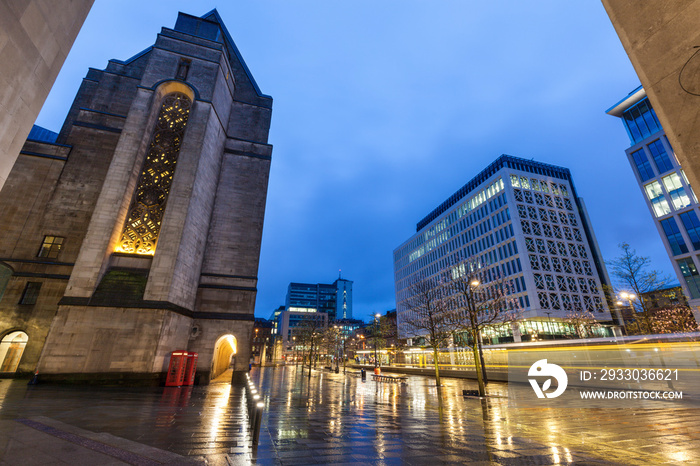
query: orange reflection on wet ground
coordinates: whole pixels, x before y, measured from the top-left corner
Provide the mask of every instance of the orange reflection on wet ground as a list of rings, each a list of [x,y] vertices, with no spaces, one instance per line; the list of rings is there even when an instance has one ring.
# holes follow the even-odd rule
[[[675,464],[700,458],[700,423],[695,405],[672,410],[630,409],[567,409],[513,408],[508,405],[506,384],[492,383],[488,386],[489,398],[484,400],[462,397],[462,389],[476,389],[474,382],[455,379],[443,379],[444,387],[436,388],[433,380],[420,376],[408,376],[408,384],[401,384],[361,380],[358,373],[338,374],[314,371],[311,378],[300,376],[294,367],[263,369],[275,374],[276,385],[264,384],[263,389],[270,406],[263,426],[273,448],[257,450],[258,461],[286,464],[342,463],[349,462],[419,464],[489,463],[496,464]],[[281,434],[296,431],[296,436]]]

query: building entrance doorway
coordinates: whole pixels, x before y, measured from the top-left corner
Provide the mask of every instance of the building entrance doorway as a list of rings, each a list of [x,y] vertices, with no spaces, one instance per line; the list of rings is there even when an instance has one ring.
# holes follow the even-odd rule
[[[28,335],[21,331],[15,331],[6,335],[0,342],[0,372],[15,372],[19,365],[20,360],[28,340]]]
[[[237,340],[235,336],[228,334],[220,337],[217,341],[214,350],[211,373],[211,379],[218,377],[220,375],[230,367],[237,352]]]

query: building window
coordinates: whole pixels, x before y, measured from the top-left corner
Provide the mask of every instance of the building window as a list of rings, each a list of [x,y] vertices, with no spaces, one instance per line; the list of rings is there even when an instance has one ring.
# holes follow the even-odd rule
[[[191,60],[185,59],[181,59],[178,65],[178,68],[176,74],[176,79],[181,80],[183,81],[187,79],[188,74],[191,62]]]
[[[19,304],[30,305],[35,304],[37,300],[41,286],[41,282],[27,282],[21,298]]]
[[[0,262],[0,299],[2,299],[3,295],[12,275],[12,269],[4,264]]]
[[[692,258],[685,258],[677,261],[678,265],[685,280],[692,299],[700,298],[700,276],[694,263]]]
[[[2,362],[0,365],[0,372],[15,372],[18,367],[28,339],[27,334],[21,331],[14,331],[3,337],[2,341],[0,341],[0,355],[4,355]]]
[[[660,222],[661,226],[665,233],[674,256],[689,252],[681,233],[674,218],[672,217]]]
[[[116,251],[129,254],[154,255],[162,220],[190,110],[191,103],[188,97],[181,93],[172,93],[165,97],[161,107],[156,126],[138,182],[136,192],[129,208],[127,220]]]
[[[651,203],[656,217],[659,217],[667,214],[671,212],[669,205],[664,196],[660,183],[657,180],[644,186],[647,196]]]
[[[59,253],[61,249],[65,238],[56,236],[44,236],[43,242],[41,247],[36,257],[47,258],[57,258]]]
[[[673,205],[676,210],[689,206],[691,202],[690,199],[681,183],[680,176],[675,172],[662,179],[667,191],[672,199]]]
[[[648,99],[645,99],[640,102],[623,113],[623,120],[633,143],[636,143],[648,137],[661,129],[660,125],[653,109],[649,104]]]
[[[673,166],[669,157],[660,139],[658,139],[647,145],[651,153],[657,169],[660,174],[671,170]]]
[[[634,162],[641,180],[643,182],[648,180],[654,177],[654,173],[649,162],[647,157],[643,149],[639,149],[631,154],[633,161]]]
[[[694,250],[700,250],[700,221],[697,216],[695,211],[691,211],[685,212],[679,215],[693,246]]]
[[[687,186],[693,201],[697,203],[697,198],[694,193],[692,188],[683,170],[681,168],[680,172]]]

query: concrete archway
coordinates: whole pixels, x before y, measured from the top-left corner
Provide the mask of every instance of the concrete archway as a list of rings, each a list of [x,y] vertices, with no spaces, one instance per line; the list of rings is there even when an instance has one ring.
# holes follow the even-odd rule
[[[0,342],[0,372],[16,372],[28,340],[28,335],[22,331],[13,331],[4,336]]]
[[[233,359],[237,353],[237,340],[235,336],[231,334],[227,334],[220,337],[217,341],[215,346],[212,360],[211,375],[211,379],[216,378],[230,367]]]

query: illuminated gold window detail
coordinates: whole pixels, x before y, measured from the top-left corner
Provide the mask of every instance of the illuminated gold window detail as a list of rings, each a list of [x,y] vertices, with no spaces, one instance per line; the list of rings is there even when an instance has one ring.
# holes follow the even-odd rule
[[[156,126],[138,182],[136,192],[128,211],[128,216],[116,251],[130,254],[153,255],[155,251],[162,220],[176,165],[185,128],[188,120],[191,103],[188,97],[180,93],[166,95],[161,108]]]

